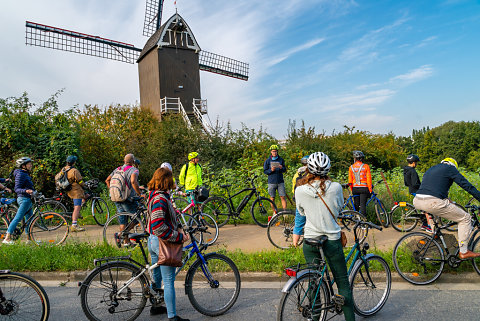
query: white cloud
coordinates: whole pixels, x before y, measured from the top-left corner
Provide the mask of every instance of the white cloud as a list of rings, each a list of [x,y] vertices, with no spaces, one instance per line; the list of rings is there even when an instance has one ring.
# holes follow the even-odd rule
[[[293,55],[297,53],[302,51],[307,50],[319,44],[325,40],[324,38],[315,38],[301,45],[295,47],[281,54],[276,57],[270,58],[268,63],[266,64],[270,67],[274,65],[278,64],[289,58]]]
[[[416,69],[410,71],[404,74],[399,75],[394,77],[390,79],[390,82],[401,81],[405,82],[410,83],[418,81],[425,79],[429,77],[433,74],[433,67],[430,65],[424,65]]]
[[[324,103],[318,102],[321,106],[319,110],[320,112],[330,111],[334,110],[342,112],[347,110],[347,108],[352,107],[367,106],[378,105],[383,103],[394,95],[396,91],[389,89],[378,89],[380,90],[369,91],[362,93],[355,94],[349,93],[342,95],[329,97]]]

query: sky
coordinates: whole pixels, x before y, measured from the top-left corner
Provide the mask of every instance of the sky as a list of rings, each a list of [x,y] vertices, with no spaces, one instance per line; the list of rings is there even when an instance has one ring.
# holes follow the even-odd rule
[[[264,0],[259,1],[207,0],[176,0],[178,13],[185,19],[202,49],[242,61],[250,63],[248,82],[201,71],[202,99],[207,99],[209,119],[230,122],[233,128],[240,128],[244,124],[250,128],[262,128],[279,139],[286,138],[289,122],[293,121],[327,134],[340,131],[346,126],[381,134],[392,132],[397,135],[409,136],[413,129],[437,126],[447,121],[471,121],[480,119],[479,57],[480,41],[480,1],[445,0],[425,1]],[[40,104],[59,90],[64,89],[58,100],[61,109],[65,110],[74,106],[122,104],[139,105],[138,65],[67,52],[25,45],[25,20],[31,21],[129,43],[142,49],[147,39],[142,34],[145,5],[144,0],[36,0],[4,1],[0,5],[1,50],[0,55],[0,98],[17,97],[26,91],[33,102]],[[175,12],[174,0],[164,2],[163,22]]]

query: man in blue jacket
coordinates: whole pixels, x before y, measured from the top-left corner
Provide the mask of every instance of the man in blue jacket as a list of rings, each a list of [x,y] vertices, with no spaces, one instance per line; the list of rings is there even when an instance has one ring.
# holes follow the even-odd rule
[[[457,184],[475,198],[480,201],[480,193],[458,170],[458,163],[452,158],[446,158],[439,164],[432,167],[425,172],[420,188],[417,191],[413,203],[416,208],[436,216],[442,217],[458,223],[458,240],[460,251],[458,257],[461,259],[468,259],[480,257],[480,253],[474,253],[468,249],[468,241],[472,228],[471,215],[452,203],[448,198],[448,191],[454,181]]]
[[[275,144],[270,146],[269,150],[271,155],[264,163],[264,172],[268,177],[268,192],[272,201],[275,201],[276,192],[277,190],[280,197],[283,209],[286,209],[287,204],[285,199],[286,195],[283,173],[287,171],[284,160],[278,155],[278,151],[279,147]]]

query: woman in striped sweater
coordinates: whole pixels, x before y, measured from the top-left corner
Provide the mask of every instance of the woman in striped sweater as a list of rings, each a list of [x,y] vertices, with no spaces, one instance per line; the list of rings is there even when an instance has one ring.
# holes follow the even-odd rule
[[[152,178],[148,184],[148,189],[150,190],[148,203],[149,221],[148,230],[150,234],[148,242],[148,248],[152,258],[152,263],[156,263],[158,260],[159,242],[158,238],[168,242],[178,243],[188,241],[189,235],[184,233],[177,219],[177,214],[171,203],[169,191],[174,188],[173,176],[170,170],[163,168],[158,168],[155,172]],[[180,321],[190,321],[176,315],[175,293],[174,284],[176,267],[162,265],[160,268],[161,274],[156,273],[156,285],[159,289],[162,278],[164,283],[164,296],[169,320]]]

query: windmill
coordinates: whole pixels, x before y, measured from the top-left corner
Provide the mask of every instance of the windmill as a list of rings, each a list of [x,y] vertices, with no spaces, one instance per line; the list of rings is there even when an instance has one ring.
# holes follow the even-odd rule
[[[149,37],[142,50],[133,45],[96,36],[28,21],[26,21],[26,45],[31,45],[72,52],[120,61],[133,64],[138,62],[140,97],[140,107],[150,109],[159,120],[167,113],[180,113],[185,121],[190,125],[197,120],[206,130],[209,126],[203,117],[208,112],[206,100],[201,100],[200,81],[200,70],[211,72],[243,80],[248,80],[249,64],[233,59],[201,50],[190,28],[183,18],[176,12],[162,26],[161,22],[163,5],[163,0],[146,0],[146,6],[143,35]]]

